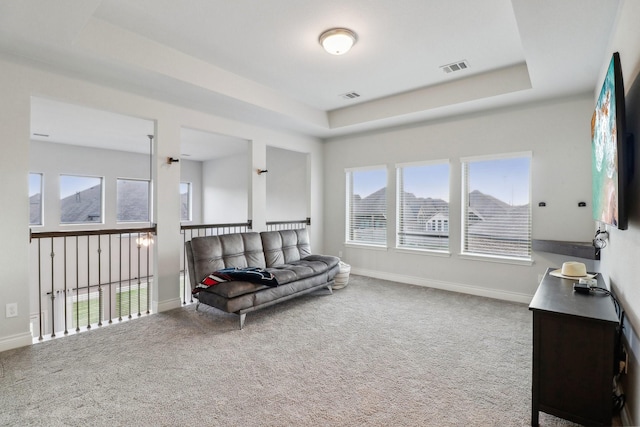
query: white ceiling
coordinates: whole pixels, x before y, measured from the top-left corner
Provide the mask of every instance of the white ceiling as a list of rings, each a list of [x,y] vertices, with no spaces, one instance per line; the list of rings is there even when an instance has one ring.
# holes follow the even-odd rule
[[[152,121],[38,97],[31,97],[31,127],[33,140],[91,147],[146,154],[150,152],[150,136],[154,135],[154,122]],[[248,152],[248,141],[233,137],[186,128],[181,128],[181,158],[188,160],[201,161]]]
[[[327,138],[384,127],[594,91],[602,68],[619,2],[611,0],[454,0],[334,0],[312,1],[288,0],[179,0],[59,0],[53,1],[26,0],[0,3],[0,54],[14,56],[60,72],[240,121]],[[348,27],[357,33],[359,40],[350,53],[339,57],[327,54],[320,47],[317,36],[326,29],[338,26]],[[77,126],[70,114],[64,121],[45,105],[61,107],[45,100],[32,124],[34,133],[49,125],[48,132],[62,134]],[[439,67],[466,59],[469,69],[447,74]],[[339,95],[354,91],[361,95],[353,101]],[[140,127],[148,129],[149,121]]]

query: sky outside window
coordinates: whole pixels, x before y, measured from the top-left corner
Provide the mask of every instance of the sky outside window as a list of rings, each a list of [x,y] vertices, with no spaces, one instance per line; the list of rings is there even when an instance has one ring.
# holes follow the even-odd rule
[[[353,171],[353,195],[359,195],[362,199],[381,189],[386,187],[387,183],[387,178],[386,169],[378,169],[374,170]]]
[[[64,175],[60,175],[60,199],[63,199],[69,196],[83,191],[101,183],[101,178],[93,177],[78,176]]]
[[[474,161],[468,163],[469,182],[471,186],[470,191],[477,190],[514,206],[529,204],[530,172],[531,159],[527,157],[519,157],[482,161]],[[433,197],[449,202],[449,169],[448,164],[431,164],[429,168],[411,167],[404,168],[404,191],[412,193],[417,197]],[[367,171],[355,171],[353,185],[353,192],[363,198],[387,186],[386,168]],[[429,183],[428,187],[423,186],[425,182]]]
[[[30,173],[29,176],[29,197],[41,193],[42,183],[42,175],[39,173]]]
[[[449,202],[449,163],[443,163],[441,164],[432,164],[421,166],[417,166],[403,167],[403,190],[408,193],[412,193],[415,197],[439,199]]]
[[[513,158],[481,161],[468,162],[469,192],[477,190],[487,195],[490,195],[504,202],[514,206],[529,204],[530,188],[530,157]]]

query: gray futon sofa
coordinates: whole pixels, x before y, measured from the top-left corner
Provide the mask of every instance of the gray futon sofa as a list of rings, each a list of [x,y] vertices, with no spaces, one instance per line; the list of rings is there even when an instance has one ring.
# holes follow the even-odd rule
[[[305,229],[239,233],[225,235],[196,237],[185,243],[191,289],[194,290],[205,277],[216,271],[227,268],[237,268],[256,267],[273,274],[279,286],[270,286],[242,281],[227,281],[200,291],[194,295],[198,300],[196,311],[201,303],[214,307],[229,313],[239,314],[240,330],[244,325],[246,313],[311,292],[320,288],[326,288],[331,292],[335,276],[339,271],[339,258],[334,256],[311,254],[308,231]]]

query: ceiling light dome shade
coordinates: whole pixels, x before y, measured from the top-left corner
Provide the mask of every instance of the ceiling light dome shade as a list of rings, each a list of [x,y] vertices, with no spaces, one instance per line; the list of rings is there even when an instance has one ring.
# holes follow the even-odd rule
[[[319,42],[328,53],[335,55],[341,55],[349,51],[356,42],[357,40],[357,36],[355,32],[345,28],[333,28],[322,33],[319,38]]]

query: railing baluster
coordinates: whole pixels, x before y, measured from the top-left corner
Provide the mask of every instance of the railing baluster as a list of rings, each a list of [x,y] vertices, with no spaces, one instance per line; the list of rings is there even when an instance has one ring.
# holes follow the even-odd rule
[[[132,319],[131,312],[131,263],[132,259],[131,248],[131,233],[128,233],[128,288],[128,319]]]
[[[137,242],[137,277],[138,275],[137,283],[137,287],[138,293],[137,297],[138,307],[138,317],[142,316],[141,315],[141,282],[141,250],[141,237],[139,232],[136,242]]]
[[[150,267],[150,248],[151,244],[148,244],[146,248],[147,258],[146,257],[147,273],[147,307],[146,314],[150,313],[151,298]],[[151,238],[151,236],[148,237]]]
[[[51,327],[51,337],[55,337],[55,303],[54,280],[54,259],[55,255],[54,248],[54,242],[53,237],[50,239],[51,247],[50,257],[51,259],[51,320],[52,318]]]
[[[132,304],[137,301],[138,318],[143,315],[145,300],[141,293],[146,290],[146,314],[150,314],[151,300],[151,253],[147,242],[156,230],[155,226],[147,228],[34,233],[30,230],[30,242],[37,238],[37,245],[34,249],[37,264],[34,269],[37,273],[37,280],[32,281],[34,288],[37,286],[38,299],[37,303],[38,323],[37,341],[43,341],[46,335],[55,338],[61,330],[67,336],[72,325],[75,321],[75,333],[85,329],[80,326],[86,313],[86,331],[96,324],[101,327],[108,317],[109,323],[113,323],[114,304],[113,300],[114,290],[118,290],[118,303],[119,319],[122,320],[122,303],[128,303],[128,318],[132,319],[135,308]],[[137,255],[137,288],[133,283],[135,266],[131,246],[135,233],[146,248],[146,284],[143,285],[142,264],[144,255],[139,248]],[[128,237],[129,242],[128,259],[128,277],[122,263],[127,261],[122,248],[122,239]],[[51,271],[46,273],[45,255],[42,239],[49,239],[49,264]],[[112,242],[114,233],[120,235],[119,248],[116,255]],[[75,238],[75,257],[69,254],[74,245],[68,238]],[[128,283],[128,297],[125,301],[121,294]],[[108,262],[104,259],[106,243],[108,243]],[[108,277],[103,277],[104,269],[108,265]],[[81,263],[86,264],[86,275],[82,270]],[[136,299],[131,293],[137,289],[138,295]],[[118,262],[118,272],[115,272],[114,262]],[[75,262],[75,279],[70,268],[74,268]],[[86,256],[79,252],[86,249]],[[115,275],[118,274],[116,287]],[[93,243],[94,237],[98,241]],[[86,235],[86,241],[82,239]],[[108,309],[109,314],[104,313]]]
[[[102,301],[101,270],[101,251],[102,253],[101,244],[101,236],[97,236],[98,244],[98,251],[97,249],[98,257],[98,326],[102,326],[103,309],[102,308],[103,301]]]
[[[109,319],[108,323],[112,325],[112,294],[113,296],[112,287],[112,236],[110,233],[108,237],[109,259],[109,270],[108,274],[109,282],[108,286],[109,288]]]
[[[311,218],[307,218],[303,220],[281,221],[269,221],[266,223],[267,231],[292,230],[297,229],[303,229],[311,225]]]
[[[117,295],[118,313],[118,320],[120,321],[124,320],[122,318],[122,235],[121,233],[119,240],[119,282]]]
[[[103,295],[103,290],[101,286],[99,286],[98,289],[98,317],[98,326],[102,326],[103,308],[102,309]]]
[[[68,335],[68,300],[67,296],[68,292],[67,279],[67,236],[63,236],[63,278],[64,292],[63,296],[64,300],[64,335]]]
[[[55,333],[55,308],[54,310],[55,302],[55,292],[53,291],[52,290],[50,300],[51,298],[51,304],[52,309],[51,311],[52,315],[51,317],[52,321],[51,332],[52,330],[51,337],[55,339],[56,334]]]
[[[38,239],[38,256],[37,254],[38,262],[38,294],[39,316],[38,314],[39,322],[39,341],[43,341],[43,321],[42,298],[42,277],[41,266],[42,262],[41,255],[42,257],[41,250],[41,241],[42,240]]]
[[[91,320],[90,287],[90,273],[91,269],[90,264],[90,237],[91,236],[87,235],[87,283],[86,287],[87,307],[87,330],[91,329]]]
[[[182,293],[183,301],[183,305],[187,305],[187,276],[188,272],[186,252],[186,230],[181,229],[181,233],[183,237],[182,254],[183,276],[183,295]]]
[[[76,332],[80,331],[79,323],[80,325],[79,312],[79,306],[80,308],[79,299],[79,286],[80,288],[79,280],[79,236],[75,236],[75,243],[76,249],[75,253],[76,279],[75,287],[76,293],[76,322],[75,320],[76,326]]]

